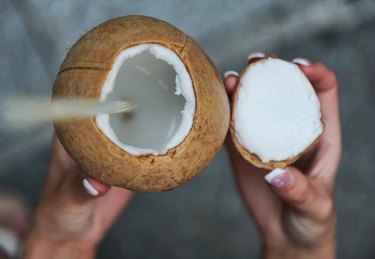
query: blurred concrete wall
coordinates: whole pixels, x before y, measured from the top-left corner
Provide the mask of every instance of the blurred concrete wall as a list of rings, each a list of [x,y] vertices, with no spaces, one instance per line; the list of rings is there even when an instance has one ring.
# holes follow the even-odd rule
[[[53,81],[59,66],[68,48],[88,29],[110,18],[131,14],[142,14],[158,17],[175,25],[195,38],[209,54],[221,72],[230,69],[240,70],[244,68],[247,54],[254,51],[273,51],[288,59],[303,56],[321,60],[334,69],[339,78],[344,150],[342,163],[335,192],[339,221],[338,228],[339,258],[375,258],[375,224],[372,220],[375,216],[374,188],[375,148],[374,134],[375,82],[375,0],[337,0],[295,1],[291,0],[217,1],[213,0],[169,1],[133,1],[113,0],[109,1],[91,0],[80,1],[0,0],[0,88],[0,102],[7,96],[22,93],[50,95]],[[243,206],[234,184],[224,149],[213,162],[201,175],[185,185],[170,192],[151,194],[137,194],[128,208],[114,226],[99,249],[99,258],[257,258],[260,250],[260,241],[255,228]],[[49,142],[52,128],[23,131],[8,131],[6,125],[0,122],[0,188],[14,188],[25,194],[33,205],[39,194],[49,158]]]

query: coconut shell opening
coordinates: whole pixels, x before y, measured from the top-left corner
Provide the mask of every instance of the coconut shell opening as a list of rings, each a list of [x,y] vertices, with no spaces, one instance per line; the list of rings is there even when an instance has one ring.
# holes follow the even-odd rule
[[[195,109],[195,99],[192,81],[186,68],[180,59],[173,51],[158,44],[141,44],[124,50],[118,54],[103,86],[100,95],[100,100],[129,100],[138,105],[134,112],[114,115],[101,114],[97,117],[96,122],[99,129],[115,144],[127,152],[135,155],[144,154],[164,154],[170,149],[175,147],[181,143],[189,133],[193,124],[193,120]]]

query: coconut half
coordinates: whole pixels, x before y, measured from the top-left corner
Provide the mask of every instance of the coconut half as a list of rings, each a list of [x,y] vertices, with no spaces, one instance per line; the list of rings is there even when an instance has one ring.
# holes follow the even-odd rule
[[[272,169],[279,167],[284,167],[295,161],[312,146],[323,132],[324,128],[318,98],[310,82],[296,64],[275,58],[263,58],[250,63],[240,77],[233,99],[231,127],[231,133],[236,147],[246,159],[258,167]]]
[[[154,44],[142,44],[126,49],[119,53],[109,74],[103,85],[99,100],[131,100],[137,105],[137,109],[131,114],[118,114],[114,115],[102,114],[97,117],[96,121],[97,125],[110,140],[125,151],[135,155],[146,154],[164,154],[170,149],[175,147],[181,143],[191,130],[195,109],[195,99],[192,81],[186,68],[182,62],[174,52],[160,45]]]
[[[230,116],[228,99],[223,83],[217,70],[207,55],[193,39],[175,27],[161,20],[144,16],[128,16],[112,19],[97,26],[81,37],[71,48],[61,66],[54,84],[53,99],[80,98],[128,101],[134,102],[137,106],[134,112],[112,115],[100,115],[95,118],[56,122],[55,127],[57,135],[65,149],[83,171],[92,177],[107,184],[121,187],[136,191],[163,191],[172,189],[191,179],[210,163],[222,146],[229,126]]]

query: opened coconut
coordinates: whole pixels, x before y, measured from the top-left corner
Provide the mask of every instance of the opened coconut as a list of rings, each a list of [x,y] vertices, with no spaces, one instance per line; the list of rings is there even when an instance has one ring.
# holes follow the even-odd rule
[[[230,128],[232,138],[235,145],[244,158],[257,167],[269,169],[282,168],[294,162],[317,142],[324,129],[320,108],[320,104],[316,94],[311,84],[304,74],[296,64],[279,59],[269,57],[252,59],[247,67],[240,76],[233,96],[232,109],[232,116]]]
[[[216,68],[204,52],[193,39],[168,23],[154,18],[142,16],[128,16],[110,20],[94,28],[85,34],[70,50],[61,66],[53,88],[53,98],[81,98],[98,99],[103,101],[114,100],[136,102],[137,108],[134,112],[113,115],[101,114],[94,118],[59,122],[55,123],[56,132],[63,146],[84,172],[104,183],[137,191],[161,191],[171,189],[189,180],[204,168],[214,157],[223,143],[229,124],[229,105],[224,87]]]

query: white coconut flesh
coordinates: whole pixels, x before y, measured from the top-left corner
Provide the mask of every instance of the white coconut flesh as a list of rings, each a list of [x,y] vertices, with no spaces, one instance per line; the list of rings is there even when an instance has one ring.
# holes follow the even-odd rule
[[[124,50],[118,54],[102,88],[99,100],[122,100],[134,102],[137,107],[133,112],[112,115],[104,114],[98,115],[96,119],[97,127],[115,144],[127,152],[135,155],[144,154],[165,154],[168,150],[177,146],[186,138],[192,128],[195,109],[195,96],[191,78],[184,64],[174,51],[157,44],[142,44]]]
[[[320,104],[312,85],[297,65],[278,59],[268,58],[257,62],[247,68],[239,84],[238,94],[233,113],[233,119],[235,135],[239,143],[250,152],[258,156],[263,163],[274,161],[281,161],[290,159],[298,155],[311,145],[319,136],[323,130],[323,126],[321,120]]]

